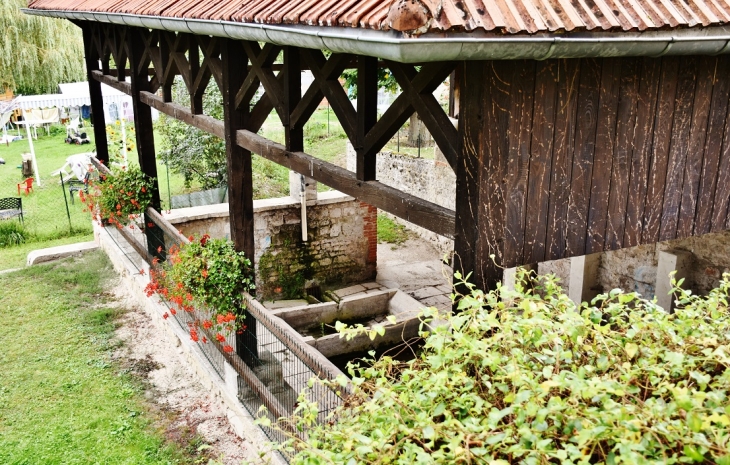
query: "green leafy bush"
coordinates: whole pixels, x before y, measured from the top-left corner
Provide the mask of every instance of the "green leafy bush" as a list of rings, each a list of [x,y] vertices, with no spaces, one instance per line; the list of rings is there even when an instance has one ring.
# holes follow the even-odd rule
[[[16,221],[2,221],[0,224],[0,248],[8,247],[22,244],[26,242],[27,234],[22,225]]]
[[[80,197],[86,204],[89,211],[112,224],[122,228],[144,212],[150,205],[153,197],[154,179],[148,177],[137,167],[131,167],[127,169],[113,169],[110,175],[100,175],[100,182],[91,182],[88,195],[84,196],[83,191],[79,192]]]
[[[423,317],[446,322],[425,335],[425,348],[417,359],[404,364],[386,357],[367,367],[353,369],[355,393],[337,413],[337,421],[323,426],[313,426],[317,406],[301,397],[297,413],[300,428],[309,428],[306,442],[294,437],[286,446],[297,464],[337,463],[341,464],[374,463],[593,464],[696,463],[730,465],[730,323],[728,301],[730,275],[725,275],[719,287],[703,298],[677,289],[680,304],[673,315],[638,297],[615,290],[577,308],[562,292],[553,277],[541,277],[535,290],[497,290],[487,293],[474,289],[459,302],[460,313],[450,317],[428,308]]]
[[[172,304],[170,310],[174,315],[178,310],[196,314],[196,318],[189,328],[192,339],[198,341],[198,331],[201,326],[205,329],[214,329],[219,332],[230,332],[245,329],[243,322],[244,315],[241,311],[244,307],[241,293],[254,289],[250,260],[241,252],[236,251],[232,242],[225,239],[211,239],[207,234],[198,238],[191,236],[189,243],[171,247],[169,251],[168,260],[156,269],[151,270],[151,280],[146,289],[147,295],[159,294]],[[156,258],[152,264],[158,264]]]

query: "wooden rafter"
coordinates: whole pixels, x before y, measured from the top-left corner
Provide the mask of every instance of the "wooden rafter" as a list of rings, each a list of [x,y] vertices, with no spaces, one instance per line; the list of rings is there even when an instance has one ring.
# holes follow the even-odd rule
[[[381,119],[377,121],[377,59],[340,54],[327,57],[320,51],[292,47],[284,51],[284,64],[273,63],[284,49],[271,43],[261,47],[258,43],[196,36],[189,34],[158,31],[137,33],[137,28],[110,26],[99,32],[99,39],[120,57],[116,39],[123,33],[115,29],[124,29],[134,37],[126,40],[136,43],[129,70],[117,70],[116,75],[136,75],[138,102],[224,139],[235,140],[236,149],[230,151],[230,157],[237,158],[253,152],[302,174],[444,236],[453,237],[455,217],[454,212],[375,181],[375,155],[415,110],[429,106],[430,95],[449,73],[449,64],[431,68],[426,64],[420,73],[410,66],[394,71],[405,90]],[[323,98],[327,99],[358,154],[358,171],[354,173],[303,152],[303,128]],[[227,115],[243,115],[240,121],[226,129],[226,124],[202,113],[202,95],[212,77],[225,96]],[[273,109],[285,127],[287,143],[284,147],[256,134]],[[358,88],[362,95],[356,110],[339,81],[344,69],[351,68],[354,63],[359,69]],[[128,94],[135,94],[133,86],[111,75],[112,71],[95,70],[90,74],[94,80],[107,83]],[[172,102],[171,87],[176,75],[181,76],[191,96],[191,108]],[[300,74],[305,68],[312,71],[314,82],[302,96]],[[223,43],[226,47],[227,58],[238,57],[240,66],[224,68]],[[265,92],[252,107],[252,100],[262,84]],[[154,95],[158,88],[162,89],[162,96]]]
[[[251,71],[262,84],[267,95],[283,122],[288,119],[281,97],[284,91],[283,86],[271,68],[271,66],[281,51],[281,47],[268,43],[262,48],[255,42],[247,41],[243,43],[243,48],[247,55],[251,65]],[[241,87],[253,85],[254,78],[249,75],[246,80]],[[250,91],[245,91],[243,95],[249,95]]]

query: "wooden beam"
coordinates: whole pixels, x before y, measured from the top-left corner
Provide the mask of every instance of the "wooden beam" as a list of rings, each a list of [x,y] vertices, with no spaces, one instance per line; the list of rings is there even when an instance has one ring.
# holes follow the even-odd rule
[[[189,109],[181,105],[170,102],[165,102],[159,97],[149,92],[142,92],[140,96],[140,100],[147,105],[178,120],[200,129],[223,139],[225,135],[223,122],[207,115],[195,115],[191,113]]]
[[[131,95],[131,87],[130,83],[118,81],[115,77],[107,74],[103,74],[103,72],[98,70],[92,70],[90,73],[90,77],[99,82],[110,86],[128,95]]]
[[[359,181],[355,174],[346,169],[304,153],[287,151],[285,147],[247,130],[242,130],[237,133],[238,144],[268,159],[358,199],[436,233],[448,237],[453,237],[454,225],[454,212],[445,208],[385,185],[376,181]]]
[[[237,144],[246,149],[353,197],[438,234],[452,239],[454,232],[455,212],[375,181],[362,182],[357,179],[355,174],[345,169],[302,152],[290,152],[283,146],[247,130],[238,130],[236,136]],[[189,110],[177,104],[164,102],[161,98],[149,92],[141,92],[140,100],[150,106],[168,115],[222,138],[224,137],[224,123],[213,118],[203,115],[192,115]]]
[[[357,179],[363,181],[371,181],[376,179],[376,161],[377,151],[365,150],[365,137],[375,124],[377,120],[377,106],[378,76],[377,59],[373,57],[358,56],[358,67],[357,88],[358,92],[357,107],[357,123],[356,140],[354,146],[356,153],[356,171]]]
[[[100,82],[92,78],[93,72],[99,70],[99,57],[93,44],[94,42],[93,32],[87,22],[82,29],[85,51],[85,58],[87,71],[92,113],[94,116],[94,139],[96,148],[97,158],[102,161],[107,165],[109,164],[108,140],[107,142],[105,116],[103,106],[103,98]]]
[[[248,116],[247,105],[237,108],[236,101],[236,94],[246,74],[246,61],[236,57],[244,56],[240,43],[227,39],[222,41],[221,48],[223,61],[221,94],[223,99],[224,119],[224,125],[223,137],[225,141],[228,178],[230,223],[230,234],[237,250],[244,252],[253,263],[255,254],[254,237],[254,220],[251,153],[236,144],[236,132],[244,127]]]

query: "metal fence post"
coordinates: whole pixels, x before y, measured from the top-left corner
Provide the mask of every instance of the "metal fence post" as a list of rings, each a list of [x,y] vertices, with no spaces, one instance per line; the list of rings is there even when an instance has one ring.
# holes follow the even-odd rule
[[[73,234],[73,229],[71,221],[70,212],[68,205],[68,199],[66,194],[65,183],[63,178],[63,174],[62,171],[59,175],[61,182],[62,189],[64,197],[65,204],[69,225],[69,232]],[[70,195],[74,195],[71,192]]]

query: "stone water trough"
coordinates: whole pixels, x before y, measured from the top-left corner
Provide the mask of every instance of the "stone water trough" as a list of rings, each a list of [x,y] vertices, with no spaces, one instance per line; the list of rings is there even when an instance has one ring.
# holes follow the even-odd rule
[[[357,353],[366,353],[370,350],[392,347],[418,336],[421,322],[418,316],[423,305],[405,293],[397,289],[384,288],[376,283],[367,283],[329,293],[330,301],[311,303],[304,301],[290,301],[282,306],[273,304],[267,305],[271,310],[272,314],[282,319],[302,336],[305,342],[315,348],[327,358]],[[368,328],[378,324],[385,329],[385,334],[372,340],[365,333],[348,340],[333,330],[337,321],[351,325],[359,323]],[[391,323],[387,318],[391,315],[395,317],[395,323]]]

